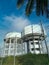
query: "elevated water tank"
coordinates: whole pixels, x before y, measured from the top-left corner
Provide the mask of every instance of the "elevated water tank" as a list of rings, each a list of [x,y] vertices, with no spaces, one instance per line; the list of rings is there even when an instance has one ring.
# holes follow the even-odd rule
[[[12,42],[10,43],[14,43],[14,40],[17,39],[21,38],[21,33],[15,32],[9,32],[11,33],[7,33],[4,39],[4,42],[8,43]],[[10,40],[11,40],[11,41],[10,42]]]
[[[42,30],[40,25],[36,24],[32,25],[30,25],[25,27],[22,32],[22,37],[25,36],[33,34],[34,35],[41,35],[42,34]],[[44,35],[46,35],[45,28],[44,30]]]
[[[5,39],[8,38],[13,38],[17,37],[21,38],[21,33],[15,32],[9,32],[11,33],[7,33],[5,37]]]

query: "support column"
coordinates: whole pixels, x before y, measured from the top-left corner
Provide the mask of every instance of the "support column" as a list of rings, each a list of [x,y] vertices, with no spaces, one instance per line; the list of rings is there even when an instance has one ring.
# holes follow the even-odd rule
[[[45,33],[43,27],[41,20],[40,23],[42,34],[44,37],[43,36],[44,39],[47,52],[49,58],[48,48],[47,43],[45,37]]]
[[[33,40],[34,51],[34,55],[36,53],[35,50],[36,50],[35,47],[34,39]]]
[[[48,49],[47,42],[45,38],[44,40],[45,44],[48,56],[49,56]]]
[[[25,41],[24,44],[24,55],[26,53],[25,50]]]
[[[14,65],[16,65],[15,62],[16,62],[15,58],[16,52],[16,48],[17,38],[15,36],[14,43]]]
[[[29,47],[29,41],[27,39],[27,53],[29,53],[30,52]]]
[[[43,54],[43,47],[42,42],[43,42],[41,38],[41,45],[42,49],[41,50]]]
[[[34,55],[35,53],[35,48],[34,39],[33,30],[33,26],[31,26],[32,32],[32,37],[34,48]]]
[[[41,49],[40,44],[41,44],[39,40],[40,40],[40,35],[38,40],[40,52],[41,55]]]
[[[21,45],[22,55],[23,53],[23,40],[21,38],[21,44],[22,46]]]
[[[9,44],[8,42],[9,46],[9,51],[8,49],[9,54],[7,55],[10,55],[11,47],[11,38],[9,38]]]

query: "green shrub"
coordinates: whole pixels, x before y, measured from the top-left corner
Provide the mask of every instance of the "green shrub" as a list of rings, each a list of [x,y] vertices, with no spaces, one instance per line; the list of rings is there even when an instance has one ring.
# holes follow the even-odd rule
[[[24,55],[20,56],[16,56],[15,58],[16,62],[15,61],[16,65],[49,65],[49,59],[47,55],[45,54],[40,54],[38,55],[29,53],[29,54]],[[14,65],[14,57],[12,56],[7,57],[3,58],[3,65]]]

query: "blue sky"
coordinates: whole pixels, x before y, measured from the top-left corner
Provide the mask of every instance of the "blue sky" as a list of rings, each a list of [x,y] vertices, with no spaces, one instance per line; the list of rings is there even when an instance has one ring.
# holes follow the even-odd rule
[[[32,24],[36,24],[37,23],[38,24],[41,19],[42,21],[44,26],[45,26],[47,34],[48,32],[47,37],[49,34],[49,28],[48,30],[49,26],[49,19],[48,19],[44,16],[45,17],[39,16],[40,17],[36,16],[35,9],[34,9],[32,13],[28,18],[25,14],[25,4],[22,6],[23,7],[18,10],[16,6],[16,4],[17,0],[0,0],[0,46],[3,42],[3,40],[6,34],[6,33],[10,32],[15,31],[19,32],[22,31],[23,28],[27,25]],[[48,27],[48,28],[47,29],[47,27]]]

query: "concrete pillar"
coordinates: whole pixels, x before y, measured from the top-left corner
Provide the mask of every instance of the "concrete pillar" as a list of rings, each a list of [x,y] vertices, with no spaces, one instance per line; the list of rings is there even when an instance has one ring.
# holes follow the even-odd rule
[[[36,54],[35,49],[35,45],[34,40],[33,40],[34,52],[34,54]]]
[[[17,38],[15,36],[14,41],[14,65],[15,65],[16,59],[15,61],[16,49]]]
[[[44,53],[43,48],[42,41],[43,43],[42,39],[42,37],[40,43],[41,41],[41,48],[42,46],[41,50],[42,54]]]
[[[40,35],[38,40],[40,52],[41,55],[41,49],[40,44],[41,46]]]
[[[29,41],[27,39],[27,53],[31,52],[30,51],[29,46]]]
[[[25,42],[23,42],[23,52],[25,55]]]
[[[11,38],[9,38],[10,43],[9,41],[8,45],[9,43],[9,51],[8,49],[9,54],[7,55],[10,55],[11,47]]]
[[[22,55],[23,53],[23,40],[21,38],[21,45]]]

